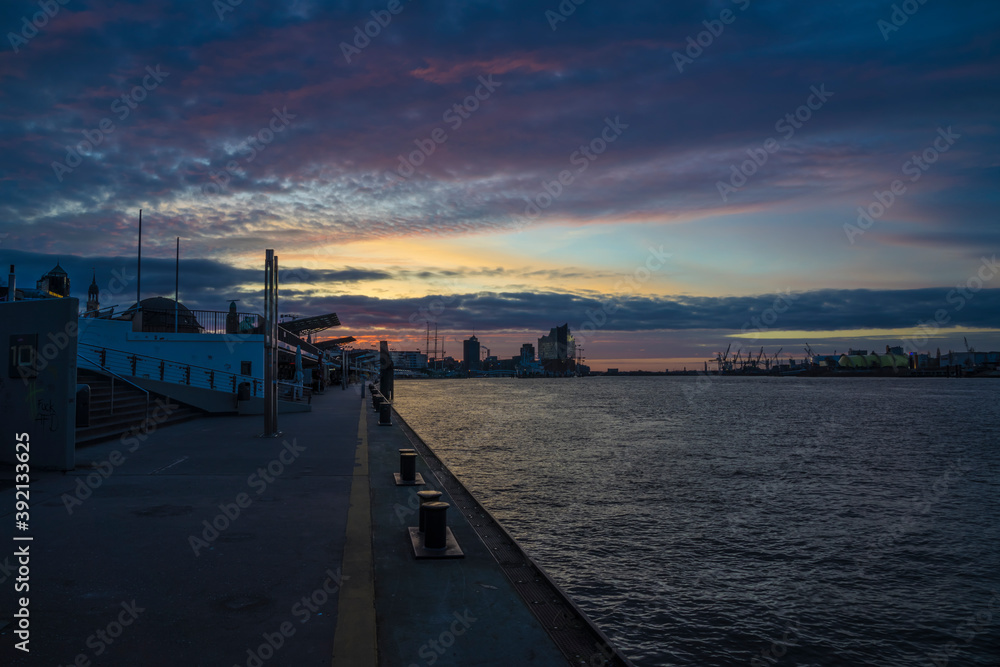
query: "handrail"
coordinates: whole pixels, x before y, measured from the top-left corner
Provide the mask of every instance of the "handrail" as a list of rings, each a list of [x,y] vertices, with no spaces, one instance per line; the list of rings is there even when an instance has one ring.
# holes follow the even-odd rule
[[[303,400],[311,405],[312,391],[310,386],[297,384],[297,383],[279,380],[277,383],[279,387],[279,399],[295,402]]]
[[[237,392],[239,384],[245,382],[251,386],[252,397],[263,395],[263,380],[247,375],[187,364],[142,354],[81,342],[77,345],[94,349],[105,364],[108,362],[107,353],[113,353],[118,356],[116,365],[121,368],[127,367],[130,375],[139,378],[139,370],[148,370],[146,377],[172,383],[206,388],[222,391],[228,383],[230,391]],[[107,368],[104,364],[96,364],[100,367]]]
[[[115,392],[114,383],[114,379],[117,378],[144,393],[146,398],[143,427],[144,433],[148,428],[149,414],[150,392],[136,384],[119,375],[109,368],[88,358],[78,350],[77,356],[105,371],[112,376],[111,387],[111,404],[110,413],[114,415],[114,398]]]

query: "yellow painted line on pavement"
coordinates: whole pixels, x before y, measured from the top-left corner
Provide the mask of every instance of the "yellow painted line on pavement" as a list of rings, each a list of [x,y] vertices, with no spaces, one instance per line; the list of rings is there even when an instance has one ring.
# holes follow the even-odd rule
[[[367,416],[366,403],[362,400],[359,422],[355,465],[351,488],[342,569],[343,579],[338,602],[338,617],[334,640],[332,662],[333,667],[377,667],[377,646],[374,598],[374,578],[371,527],[371,507],[368,458]]]

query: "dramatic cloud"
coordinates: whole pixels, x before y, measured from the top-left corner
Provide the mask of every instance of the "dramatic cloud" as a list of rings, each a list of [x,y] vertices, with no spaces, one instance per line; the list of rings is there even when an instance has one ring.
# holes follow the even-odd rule
[[[0,262],[21,262],[17,252],[61,256],[87,274],[91,257],[131,256],[138,208],[150,222],[148,280],[162,292],[172,292],[170,252],[176,236],[193,259],[182,260],[190,301],[210,303],[224,296],[252,298],[253,272],[245,269],[269,246],[302,268],[293,292],[318,304],[349,297],[402,303],[403,295],[437,293],[433,280],[456,280],[470,312],[455,320],[500,326],[482,305],[496,297],[499,314],[532,319],[499,295],[530,292],[564,317],[613,293],[598,278],[631,272],[633,248],[653,242],[676,250],[671,282],[625,303],[616,318],[622,330],[719,326],[730,295],[752,297],[780,286],[829,296],[848,320],[876,328],[925,306],[923,289],[949,286],[997,249],[996,202],[1000,52],[1000,7],[984,0],[953,5],[925,3],[902,23],[890,3],[845,2],[830,6],[743,0],[582,4],[553,20],[558,2],[405,2],[387,23],[384,3],[215,3],[199,0],[159,6],[98,0],[72,0],[41,22],[37,2],[18,0],[0,6],[4,47],[0,57]],[[861,299],[859,287],[913,301],[887,311],[838,299]],[[506,274],[485,275],[484,266],[502,266]]]

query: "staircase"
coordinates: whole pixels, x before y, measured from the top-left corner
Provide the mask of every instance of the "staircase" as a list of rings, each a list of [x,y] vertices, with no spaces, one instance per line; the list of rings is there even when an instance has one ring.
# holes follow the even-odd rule
[[[77,374],[77,384],[88,384],[91,390],[90,407],[90,426],[76,428],[76,443],[77,447],[119,437],[127,433],[141,431],[147,419],[146,409],[147,394],[119,379],[114,379],[113,414],[112,409],[112,378],[99,372],[80,368]],[[168,400],[150,391],[149,396],[149,426],[157,429],[169,424],[190,420],[202,416],[205,412],[174,400]],[[167,411],[164,405],[177,406]]]

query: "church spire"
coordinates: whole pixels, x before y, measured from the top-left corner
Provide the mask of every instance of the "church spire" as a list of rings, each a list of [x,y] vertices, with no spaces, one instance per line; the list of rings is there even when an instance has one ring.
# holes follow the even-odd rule
[[[88,289],[88,298],[85,312],[96,312],[99,308],[99,300],[100,290],[96,282],[96,269],[94,269],[92,282]]]

